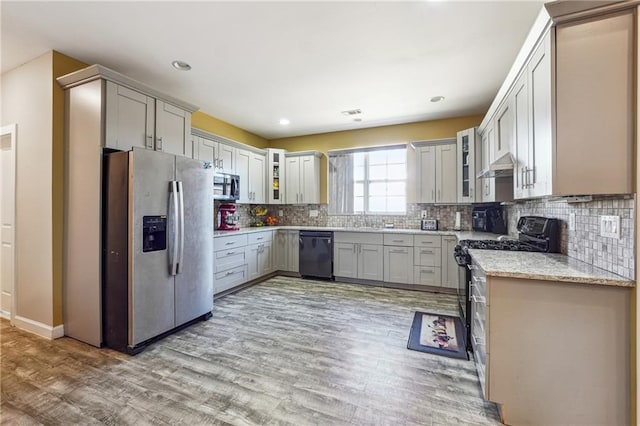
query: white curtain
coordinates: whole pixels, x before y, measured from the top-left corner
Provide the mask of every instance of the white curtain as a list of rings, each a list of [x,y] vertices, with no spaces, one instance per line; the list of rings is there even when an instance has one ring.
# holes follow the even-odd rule
[[[352,153],[334,154],[328,154],[329,170],[329,201],[328,212],[335,215],[344,214],[352,214],[354,209],[354,162]]]

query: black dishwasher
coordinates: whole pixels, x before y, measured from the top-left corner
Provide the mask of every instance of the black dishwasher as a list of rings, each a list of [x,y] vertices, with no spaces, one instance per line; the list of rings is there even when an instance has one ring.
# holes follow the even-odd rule
[[[317,231],[301,230],[299,233],[299,272],[302,277],[313,277],[318,278],[333,279],[333,232],[327,231]]]

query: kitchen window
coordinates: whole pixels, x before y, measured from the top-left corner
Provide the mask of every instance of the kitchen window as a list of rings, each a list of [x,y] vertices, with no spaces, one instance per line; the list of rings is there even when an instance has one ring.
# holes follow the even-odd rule
[[[406,178],[407,174],[406,145],[396,145],[394,146],[334,151],[328,152],[329,162],[329,214],[406,214]]]

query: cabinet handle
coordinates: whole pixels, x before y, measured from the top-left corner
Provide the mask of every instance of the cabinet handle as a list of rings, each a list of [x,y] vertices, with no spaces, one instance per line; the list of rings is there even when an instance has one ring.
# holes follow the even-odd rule
[[[160,150],[160,152],[163,148],[163,139],[162,137],[158,137],[157,139],[156,146],[156,150]]]
[[[392,250],[389,252],[394,253],[405,253],[406,255],[407,251],[406,249],[395,249],[397,250]]]
[[[421,250],[421,254],[433,254],[435,253],[431,250]]]
[[[435,272],[432,270],[421,270],[422,273],[427,273],[432,274]]]
[[[236,243],[234,242],[226,242],[225,245],[233,245]]]
[[[441,200],[441,190],[438,190],[438,195],[437,199],[440,200]]]
[[[480,339],[477,337],[472,335],[473,342],[477,345],[484,346],[485,346],[484,339]]]
[[[432,190],[432,200],[435,201],[435,190]]]
[[[356,244],[354,244],[353,247],[353,253],[356,253]]]
[[[485,304],[486,302],[486,301],[485,297],[473,295],[472,294],[471,299],[472,301],[476,303],[480,303]]]
[[[531,175],[531,178],[529,182],[529,186],[531,187],[535,186],[536,180],[536,175],[535,168],[528,168],[527,174],[528,172],[528,175],[530,171]]]
[[[265,238],[263,237],[257,237],[257,240],[261,240]]]
[[[219,162],[220,160],[220,168],[223,169],[224,169],[224,159],[220,159]]]
[[[401,243],[405,240],[392,240],[392,242]]]
[[[422,241],[421,244],[428,244],[430,245],[434,243],[431,241]]]
[[[470,188],[469,191],[469,195],[472,199],[473,197],[473,188]]]
[[[153,135],[148,135],[147,138],[147,142],[146,147],[150,149],[153,149]]]
[[[225,254],[227,255],[231,255],[237,253],[234,251],[229,251]]]
[[[233,275],[235,272],[236,271],[230,271],[226,272],[225,276]]]
[[[301,192],[300,197],[300,201],[303,202],[304,202],[303,192],[302,194]]]
[[[296,193],[296,203],[300,202],[299,201],[299,195],[300,194]]]

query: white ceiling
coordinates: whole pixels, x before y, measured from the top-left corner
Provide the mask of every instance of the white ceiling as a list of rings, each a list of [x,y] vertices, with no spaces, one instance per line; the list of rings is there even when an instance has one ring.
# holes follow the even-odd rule
[[[485,112],[510,68],[543,2],[537,1],[290,2],[21,2],[1,1],[1,64],[3,73],[52,49],[91,64],[99,63],[173,96],[200,106],[202,111],[268,139],[290,136],[468,115]],[[194,68],[188,72],[177,71],[170,66],[174,59],[186,61]],[[361,123],[342,115],[341,110],[362,109]],[[435,95],[445,96],[444,102],[432,103],[428,100]],[[282,127],[278,121],[285,116],[292,123]]]

